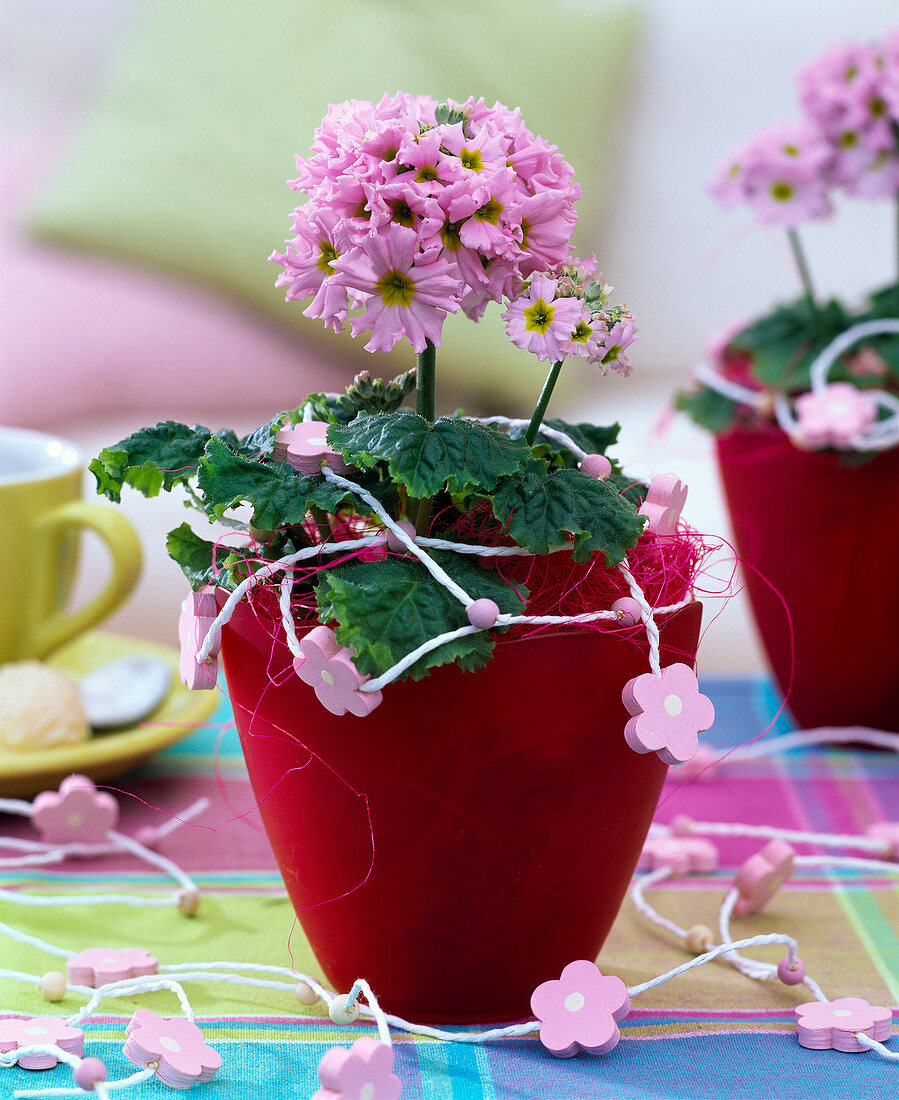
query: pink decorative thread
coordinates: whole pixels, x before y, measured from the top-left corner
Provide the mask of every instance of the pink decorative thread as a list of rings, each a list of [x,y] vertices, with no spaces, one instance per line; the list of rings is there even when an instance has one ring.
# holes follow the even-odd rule
[[[646,529],[660,536],[675,535],[689,487],[674,475],[666,474],[653,477],[645,500],[638,510],[638,514],[647,516],[649,521]]]
[[[566,965],[559,980],[546,981],[535,989],[531,997],[531,1010],[541,1022],[539,1037],[545,1048],[558,1057],[572,1057],[580,1050],[595,1055],[607,1053],[616,1046],[621,1036],[617,1023],[630,1012],[630,998],[624,983],[617,976],[603,976],[593,962],[578,960]]]
[[[129,948],[119,949],[97,947],[85,949],[66,961],[69,980],[72,984],[96,988],[107,983],[149,975],[156,974],[158,970],[158,959],[142,948]]]
[[[348,712],[360,717],[369,715],[382,700],[382,692],[362,692],[358,690],[367,678],[359,673],[352,662],[352,654],[350,650],[338,644],[334,632],[325,626],[318,626],[309,631],[299,643],[301,656],[294,659],[294,669],[301,680],[312,687],[323,706],[332,713],[339,716]]]
[[[326,433],[329,426],[327,422],[315,421],[308,421],[278,431],[272,457],[278,461],[286,462],[301,473],[311,476],[319,474],[322,467],[326,465],[336,473],[343,474],[347,469],[347,464],[341,455],[327,443]]]
[[[32,823],[45,842],[53,844],[78,842],[89,843],[101,843],[117,823],[119,814],[118,803],[110,794],[98,791],[90,778],[75,773],[63,780],[58,791],[44,791],[34,799],[32,811]]]
[[[220,639],[207,660],[202,664],[197,662],[197,656],[218,613],[213,586],[205,586],[201,590],[189,593],[182,603],[178,626],[180,646],[179,672],[181,681],[191,690],[212,690],[216,687],[217,671],[217,654],[220,648]]]
[[[0,1053],[7,1053],[23,1047],[38,1045],[54,1045],[67,1052],[79,1057],[83,1054],[84,1033],[81,1029],[69,1026],[63,1018],[50,1016],[31,1018],[7,1018],[0,1020]],[[50,1053],[32,1053],[20,1056],[17,1064],[26,1069],[47,1069],[55,1067],[59,1059]]]
[[[705,838],[695,837],[672,837],[649,838],[643,846],[638,865],[640,868],[653,870],[665,866],[671,866],[676,873],[703,872],[715,870],[719,864],[719,854],[716,845]]]
[[[792,875],[794,868],[795,850],[787,841],[772,838],[761,851],[750,857],[741,865],[734,880],[739,896],[733,908],[734,915],[739,918],[761,910],[775,894],[783,883]]]
[[[699,691],[696,675],[688,665],[676,663],[661,669],[661,677],[647,672],[630,680],[625,686],[622,696],[625,707],[632,716],[625,726],[624,734],[629,746],[637,753],[655,751],[661,760],[667,764],[682,763],[690,759],[698,750],[698,733],[711,727],[714,720],[714,707],[710,700]]]
[[[841,448],[849,447],[854,439],[875,421],[877,414],[877,403],[872,397],[848,382],[836,382],[825,386],[823,390],[807,392],[798,397],[795,404],[797,420],[796,434],[797,442],[812,448],[836,447]]]
[[[325,1054],[319,1063],[318,1074],[323,1087],[313,1095],[312,1100],[394,1100],[400,1096],[402,1089],[400,1078],[393,1073],[394,1061],[393,1048],[387,1044],[368,1037],[364,1037],[355,1041],[351,1047],[333,1046]]]
[[[218,1051],[207,1045],[202,1032],[194,1023],[184,1018],[166,1019],[148,1010],[138,1009],[126,1028],[126,1042],[122,1052],[136,1065],[144,1067],[157,1061],[156,1077],[172,1088],[186,1089],[195,1083],[204,1083],[210,1081],[222,1064],[222,1058]]]
[[[856,1039],[856,1033],[861,1032],[878,1041],[889,1039],[892,1031],[892,1014],[889,1008],[882,1006],[872,1006],[864,998],[848,997],[828,1002],[812,1001],[795,1007],[799,1045],[811,1049],[823,1050],[832,1049],[844,1052],[862,1052],[870,1049]]]

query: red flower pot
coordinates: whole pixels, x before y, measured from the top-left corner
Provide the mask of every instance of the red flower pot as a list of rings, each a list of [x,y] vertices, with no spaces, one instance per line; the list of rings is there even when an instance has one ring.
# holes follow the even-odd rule
[[[800,727],[858,725],[899,731],[895,631],[899,615],[899,586],[897,582],[896,505],[899,482],[899,448],[880,454],[861,467],[849,468],[834,454],[798,450],[778,427],[769,426],[751,430],[739,429],[717,439],[718,458],[738,554],[749,567],[743,571],[754,614],[776,680],[785,694],[790,680],[790,631],[782,605],[765,580],[779,590],[789,606],[794,634],[796,666],[788,705]]]
[[[635,642],[634,633],[562,632],[500,642],[488,667],[473,674],[444,665],[424,680],[387,687],[382,704],[367,718],[331,716],[294,673],[280,627],[265,610],[242,603],[223,632],[222,658],[249,774],[286,887],[322,969],[335,989],[347,991],[356,977],[366,977],[386,1009],[417,1020],[466,1022],[512,1019],[529,1014],[529,996],[538,983],[557,976],[569,961],[598,955],[631,878],[668,769],[654,754],[638,755],[627,747],[622,732],[628,716],[620,698],[625,681],[648,670],[645,640]],[[694,659],[702,607],[693,603],[662,622],[662,663]]]

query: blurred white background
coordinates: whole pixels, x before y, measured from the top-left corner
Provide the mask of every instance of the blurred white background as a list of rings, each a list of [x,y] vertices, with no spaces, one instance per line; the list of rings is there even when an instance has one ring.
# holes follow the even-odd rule
[[[637,369],[631,379],[600,379],[584,371],[582,397],[556,414],[603,421],[619,419],[624,427],[618,453],[638,475],[675,471],[691,485],[686,518],[702,532],[729,534],[708,437],[679,418],[666,427],[659,425],[675,388],[686,381],[707,340],[732,319],[760,313],[775,300],[796,294],[796,279],[780,235],[758,228],[744,212],[720,212],[706,194],[706,182],[731,149],[758,129],[796,115],[793,77],[797,69],[837,40],[876,38],[899,22],[896,0],[756,0],[751,5],[715,0],[642,0],[643,28],[632,81],[626,89],[621,132],[611,177],[613,192],[601,230],[600,265],[637,317],[641,339],[633,356]],[[126,31],[142,0],[7,0],[0,17],[0,106],[7,149],[21,135],[63,115],[76,123],[101,78],[105,61]],[[887,205],[845,202],[837,219],[804,234],[819,291],[851,298],[891,277],[894,263],[894,213]],[[145,576],[135,597],[108,625],[114,629],[172,641],[183,581],[163,552],[162,534],[185,517],[178,501],[149,502],[128,493],[124,506],[144,537],[147,560]],[[765,665],[745,608],[739,596],[727,606],[708,632],[700,660],[703,671],[759,670]],[[100,409],[95,416],[47,426],[79,441],[91,453],[140,425]],[[604,0],[547,0],[547,10],[558,4],[601,7]],[[88,547],[89,571],[101,561],[99,548]],[[66,291],[48,282],[48,297]],[[577,80],[561,68],[558,80]],[[254,415],[234,427],[252,427]],[[477,34],[476,28],[460,27],[460,34]],[[722,609],[712,603],[708,619]]]

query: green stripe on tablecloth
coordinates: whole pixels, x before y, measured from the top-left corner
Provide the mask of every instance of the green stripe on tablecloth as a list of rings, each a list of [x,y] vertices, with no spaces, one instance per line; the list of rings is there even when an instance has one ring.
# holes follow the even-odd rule
[[[860,890],[847,891],[840,885],[835,885],[834,892],[841,903],[859,939],[865,947],[868,955],[889,990],[892,1005],[899,1005],[899,941],[895,931],[899,910],[896,891],[885,891],[879,892]],[[884,909],[889,906],[893,911],[893,922],[887,919]]]

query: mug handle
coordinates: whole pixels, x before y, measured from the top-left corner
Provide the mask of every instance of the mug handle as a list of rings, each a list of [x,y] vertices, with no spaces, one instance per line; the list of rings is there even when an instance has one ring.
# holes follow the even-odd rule
[[[105,588],[83,607],[69,614],[59,610],[39,626],[29,650],[39,659],[107,616],[126,599],[136,584],[141,569],[142,555],[141,546],[133,526],[122,514],[110,508],[82,501],[74,501],[58,507],[41,517],[36,524],[37,535],[46,537],[54,529],[71,526],[91,528],[106,543],[111,558],[112,574]]]

